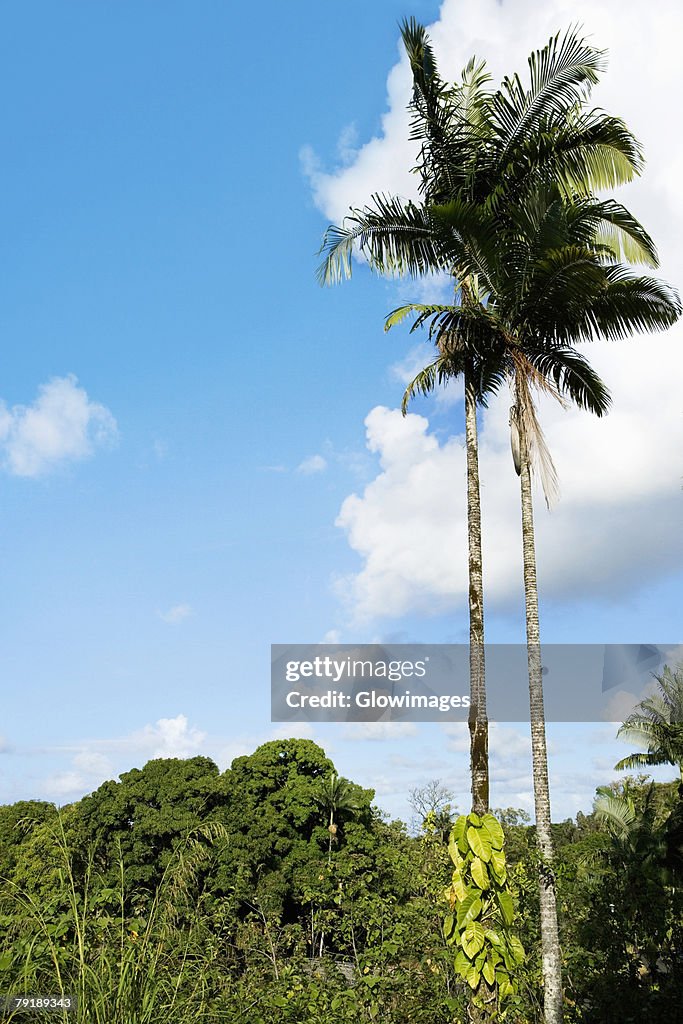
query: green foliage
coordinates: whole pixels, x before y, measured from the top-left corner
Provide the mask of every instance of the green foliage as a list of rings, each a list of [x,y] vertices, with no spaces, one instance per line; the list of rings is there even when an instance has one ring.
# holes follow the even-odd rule
[[[448,851],[454,866],[451,883],[444,893],[452,911],[444,921],[444,933],[447,943],[457,949],[454,965],[456,971],[476,994],[475,1000],[491,1012],[494,1003],[501,1004],[518,993],[517,976],[525,958],[524,949],[518,937],[512,930],[515,914],[504,849],[505,841],[502,826],[492,814],[481,816],[472,813],[459,817],[453,826]]]
[[[683,664],[673,669],[666,665],[661,675],[655,675],[658,692],[640,702],[620,728],[618,735],[631,740],[646,748],[644,752],[636,752],[624,758],[616,765],[617,769],[642,767],[668,763],[678,767],[681,775],[681,796],[683,800]]]

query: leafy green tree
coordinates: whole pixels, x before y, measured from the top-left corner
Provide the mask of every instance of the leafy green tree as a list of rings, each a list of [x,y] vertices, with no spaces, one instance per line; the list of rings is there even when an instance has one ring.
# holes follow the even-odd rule
[[[22,848],[30,837],[37,826],[46,821],[51,822],[56,818],[57,812],[55,805],[47,802],[30,800],[31,801],[20,801],[11,805],[0,806],[0,879],[11,880],[18,863],[22,856]]]
[[[198,756],[186,759],[171,758],[150,760],[142,769],[133,769],[121,775],[119,781],[109,781],[79,802],[72,828],[72,842],[82,849],[95,847],[98,866],[112,879],[116,877],[116,866],[122,857],[126,867],[126,889],[154,891],[178,842],[205,820],[210,820],[216,808],[227,802],[225,787],[216,764],[208,757]]]

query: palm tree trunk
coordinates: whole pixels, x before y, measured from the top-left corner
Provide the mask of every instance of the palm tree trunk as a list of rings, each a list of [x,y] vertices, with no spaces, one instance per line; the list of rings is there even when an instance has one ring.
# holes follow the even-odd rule
[[[476,401],[468,374],[465,372],[465,411],[467,478],[469,616],[470,709],[469,716],[472,811],[480,815],[489,811],[488,723],[487,714],[485,680],[484,625],[482,563],[481,544],[481,514],[478,457],[478,443]]]
[[[521,418],[518,414],[517,419],[519,432],[522,527],[530,708],[533,777],[537,842],[541,856],[539,870],[540,915],[544,988],[544,1015],[546,1024],[562,1024],[562,980],[553,855],[542,676],[532,495],[528,445]]]
[[[486,701],[484,635],[483,583],[481,544],[481,514],[478,457],[478,441],[476,401],[467,370],[464,375],[467,478],[469,625],[470,711],[468,721],[470,736],[470,758],[472,811],[483,816],[489,809],[488,721]],[[496,991],[482,978],[477,990],[468,1001],[468,1020],[473,1024],[483,1024],[490,1020],[496,1005]]]

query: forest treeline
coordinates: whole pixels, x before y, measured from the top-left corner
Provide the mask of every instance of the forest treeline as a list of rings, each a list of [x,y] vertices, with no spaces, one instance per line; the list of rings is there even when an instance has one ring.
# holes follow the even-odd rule
[[[78,1006],[30,1016],[6,1009],[5,1020],[68,1020],[73,1024],[139,1024],[195,1021],[294,1022],[320,1024],[381,1021],[390,1024],[443,1024],[466,1019],[467,986],[453,970],[453,951],[444,940],[445,894],[453,869],[447,843],[456,812],[437,785],[419,793],[419,828],[388,819],[373,803],[374,792],[337,776],[333,763],[313,741],[294,739],[268,742],[221,773],[210,758],[157,759],[61,809],[47,802],[27,801],[0,807],[0,876],[3,880],[0,914],[0,992],[71,996]],[[654,784],[641,775],[615,784],[597,795],[602,810],[554,825],[567,1020],[604,1022],[676,1019],[683,995],[682,804],[676,784]],[[519,995],[509,1002],[504,1019],[518,1022],[539,1020],[542,1010],[538,917],[537,850],[533,828],[522,810],[498,809],[503,827],[519,937],[528,955],[519,969]]]

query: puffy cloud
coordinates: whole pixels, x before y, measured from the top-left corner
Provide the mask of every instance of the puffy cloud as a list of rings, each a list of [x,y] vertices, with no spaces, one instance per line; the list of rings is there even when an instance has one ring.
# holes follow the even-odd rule
[[[187,716],[180,714],[173,718],[161,718],[153,725],[146,725],[140,733],[134,734],[133,739],[141,750],[148,749],[148,758],[185,758],[198,754],[202,748],[207,734],[188,723]]]
[[[594,364],[612,384],[615,409],[600,423],[585,413],[544,402],[541,417],[560,477],[563,497],[550,515],[538,499],[536,521],[538,557],[545,594],[563,597],[576,592],[615,593],[625,582],[647,578],[681,565],[683,538],[680,531],[681,467],[672,462],[671,452],[683,452],[683,422],[677,381],[670,387],[660,379],[662,366],[647,360],[655,343],[665,366],[669,358],[683,363],[672,338],[632,342],[623,347],[623,359],[609,371],[607,346],[594,345]],[[464,439],[458,435],[440,442],[424,417],[376,406],[366,419],[368,449],[379,456],[380,472],[360,494],[351,494],[343,503],[337,521],[364,562],[360,571],[337,585],[359,619],[403,615],[410,611],[434,612],[463,603],[467,594],[467,541]],[[519,594],[521,575],[519,491],[509,452],[508,403],[503,395],[482,414],[480,436],[480,473],[482,484],[483,553],[488,597],[504,603]],[[657,404],[642,401],[658,390]]]
[[[135,763],[142,764],[153,758],[187,758],[202,752],[207,735],[195,726],[191,726],[186,716],[180,713],[174,718],[162,718],[128,735],[111,739],[86,740],[72,748],[69,766],[44,780],[40,789],[45,795],[58,800],[77,799],[85,793],[92,791],[107,779],[115,778],[119,772],[127,770]]]
[[[37,477],[68,461],[81,460],[93,454],[96,448],[113,442],[117,435],[116,423],[110,411],[102,405],[92,401],[73,375],[56,377],[40,387],[37,399],[31,406],[16,405],[9,410],[4,403],[0,403],[0,449],[6,470],[14,475],[28,477]]]
[[[297,468],[298,472],[305,475],[310,475],[322,472],[327,468],[327,461],[321,454],[314,454],[301,462]]]

